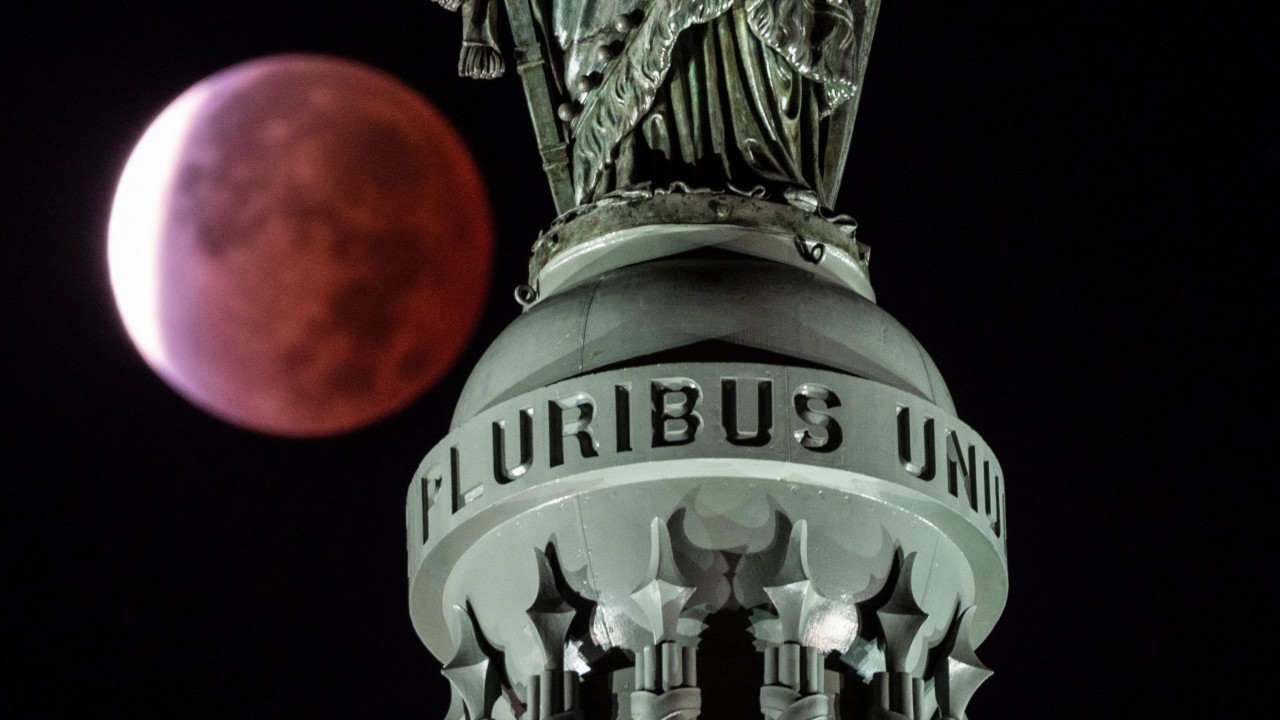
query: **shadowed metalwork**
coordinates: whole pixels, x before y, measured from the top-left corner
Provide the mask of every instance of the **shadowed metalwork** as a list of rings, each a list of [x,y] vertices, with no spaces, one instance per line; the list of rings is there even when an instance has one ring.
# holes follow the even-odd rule
[[[868,0],[506,0],[507,15],[516,45],[515,54],[557,208],[562,212],[622,188],[664,187],[678,181],[721,190],[758,187],[800,206],[831,208],[840,184],[879,2]],[[460,4],[464,34],[458,72],[479,79],[496,78],[505,70],[493,27],[498,16],[496,0],[466,0]],[[456,0],[439,0],[448,9],[460,9]]]
[[[1003,470],[989,446],[959,418],[938,367],[915,339],[876,304],[854,219],[830,212],[843,170],[879,0],[503,0],[535,132],[559,214],[533,244],[528,283],[515,291],[523,311],[475,365],[454,411],[450,432],[425,456],[406,501],[411,613],[419,637],[446,665],[456,698],[449,720],[684,720],[759,717],[769,720],[963,720],[974,690],[991,674],[974,653],[1005,607],[1007,576]],[[497,0],[463,0],[462,75],[495,78],[508,65],[496,40]],[[441,487],[449,488],[454,502],[433,502]]]

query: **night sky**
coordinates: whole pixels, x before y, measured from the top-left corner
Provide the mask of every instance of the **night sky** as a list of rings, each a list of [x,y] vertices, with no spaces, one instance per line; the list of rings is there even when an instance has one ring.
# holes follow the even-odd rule
[[[487,83],[456,78],[458,18],[429,2],[44,3],[41,10],[6,10],[3,26],[2,254],[4,471],[0,495],[0,622],[4,630],[0,717],[443,717],[448,688],[410,626],[406,601],[403,497],[417,462],[444,433],[461,384],[486,345],[519,312],[510,291],[525,278],[528,247],[554,215],[516,75]],[[1275,403],[1262,347],[1277,330],[1275,266],[1261,258],[1280,238],[1278,223],[1277,50],[1262,28],[1277,28],[1274,8],[1188,11],[1158,3],[887,2],[880,15],[839,210],[857,217],[881,305],[921,339],[949,382],[960,416],[992,444],[1007,474],[1011,591],[1005,616],[978,654],[997,672],[969,706],[973,718],[1241,717],[1264,698],[1275,673],[1252,652],[1274,656]],[[179,398],[139,359],[115,312],[106,269],[105,230],[114,184],[132,147],[152,118],[187,86],[234,63],[282,51],[329,53],[380,67],[422,92],[453,121],[483,167],[496,215],[498,256],[491,300],[476,337],[452,373],[408,409],[361,432],[325,440],[278,440],[225,425]]]

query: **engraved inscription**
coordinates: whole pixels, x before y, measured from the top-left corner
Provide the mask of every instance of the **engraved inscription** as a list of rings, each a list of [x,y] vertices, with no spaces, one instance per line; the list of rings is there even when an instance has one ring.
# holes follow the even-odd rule
[[[616,437],[616,443],[617,453],[632,451],[631,438],[630,397],[631,383],[621,383],[614,386],[615,395]]]
[[[976,445],[968,444],[967,453],[955,430],[947,430],[946,435],[946,443],[948,490],[955,497],[959,497],[960,480],[963,484],[971,509],[978,510]]]
[[[829,411],[839,407],[841,403],[835,392],[828,387],[815,383],[805,383],[797,388],[793,399],[795,410],[800,419],[811,426],[807,429],[795,431],[793,435],[802,447],[817,452],[832,452],[840,446],[843,435],[840,424]]]
[[[923,419],[922,430],[923,437],[920,445],[923,456],[923,464],[915,463],[913,436],[915,432],[913,428],[910,407],[898,403],[896,411],[897,419],[898,454],[899,462],[908,473],[924,481],[932,481],[936,475],[936,443],[935,420],[927,416]]]
[[[984,483],[986,499],[985,513],[995,537],[1004,538],[1003,530],[1004,496],[1002,478],[997,474],[992,473],[990,461],[984,461]]]
[[[690,378],[672,377],[651,380],[652,447],[685,445],[693,442],[702,423],[702,418],[696,407],[701,397],[701,387]]]
[[[428,456],[409,503],[411,535],[425,544],[439,539],[454,513],[467,512],[530,487],[587,472],[631,465],[704,459],[795,464],[795,471],[785,471],[788,483],[833,483],[829,470],[849,472],[860,482],[879,480],[916,489],[961,514],[994,541],[1003,542],[1006,531],[1003,478],[999,462],[979,436],[953,416],[925,400],[868,380],[822,371],[746,364],[732,367],[633,369],[571,379],[498,405],[460,427]],[[633,389],[648,387],[645,404],[633,402]],[[592,477],[619,478],[606,472]]]
[[[722,378],[721,385],[722,420],[728,442],[735,445],[757,447],[767,445],[771,439],[773,403],[772,381],[765,379],[755,379],[753,382],[756,388],[756,400],[754,412],[754,430],[747,432],[742,430],[741,415],[739,408],[739,380],[735,378]],[[744,394],[750,395],[749,391],[744,390]]]
[[[494,480],[500,484],[505,484],[524,476],[533,465],[534,454],[533,421],[533,408],[522,408],[518,414],[518,426],[519,462],[513,466],[508,466],[507,456],[506,419],[495,420],[492,424]]]
[[[431,509],[435,503],[435,499],[438,494],[443,482],[443,473],[438,465],[432,465],[425,472],[419,484],[421,515],[421,530],[422,542],[426,543],[429,538],[428,521]]]
[[[449,451],[451,480],[452,510],[454,514],[484,494],[484,485],[479,481],[474,485],[465,489],[462,488],[461,465],[461,458],[458,446],[452,446]]]
[[[595,412],[595,401],[590,395],[584,392],[579,393],[549,401],[548,406],[550,449],[550,464],[553,468],[565,463],[565,438],[577,438],[581,458],[592,458],[598,456],[598,444],[590,428]]]

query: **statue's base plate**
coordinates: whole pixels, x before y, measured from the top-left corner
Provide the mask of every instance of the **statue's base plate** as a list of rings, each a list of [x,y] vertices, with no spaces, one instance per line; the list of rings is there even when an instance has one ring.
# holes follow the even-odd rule
[[[701,192],[655,194],[636,192],[600,202],[558,222],[535,243],[530,264],[530,286],[536,293],[532,301],[617,268],[698,250],[717,249],[809,269],[819,276],[847,287],[873,302],[875,298],[868,275],[869,249],[854,238],[855,225],[850,217],[829,218],[786,204],[733,194]]]

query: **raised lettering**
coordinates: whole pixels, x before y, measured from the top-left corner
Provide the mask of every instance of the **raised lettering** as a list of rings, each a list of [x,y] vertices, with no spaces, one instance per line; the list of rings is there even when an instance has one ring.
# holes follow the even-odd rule
[[[653,379],[651,383],[652,447],[684,445],[693,442],[702,421],[701,415],[695,410],[701,396],[700,386],[691,379],[679,377]]]
[[[506,484],[523,476],[531,469],[534,457],[533,434],[533,408],[523,408],[518,413],[520,460],[518,464],[512,467],[508,466],[506,458],[506,420],[497,420],[492,423],[494,480],[500,484]]]
[[[831,414],[825,411],[841,406],[841,402],[834,391],[822,385],[814,383],[806,383],[797,388],[793,398],[795,410],[799,418],[810,425],[809,429],[798,430],[793,433],[794,438],[805,448],[817,452],[831,452],[838,448],[842,441],[842,431],[840,425]],[[815,404],[822,406],[815,409]]]
[[[565,463],[564,450],[564,439],[576,436],[582,458],[592,458],[598,456],[598,445],[589,426],[594,416],[595,400],[586,393],[577,393],[571,396],[549,401],[548,408],[550,443],[550,467],[556,467]],[[576,418],[566,422],[565,415],[566,411],[576,411]]]
[[[738,404],[738,380],[734,378],[722,378],[722,422],[725,429],[727,440],[732,444],[742,446],[764,446],[771,440],[773,399],[772,392],[772,381],[765,379],[755,379],[757,390],[757,405],[755,415],[755,431],[746,434],[740,430]]]

